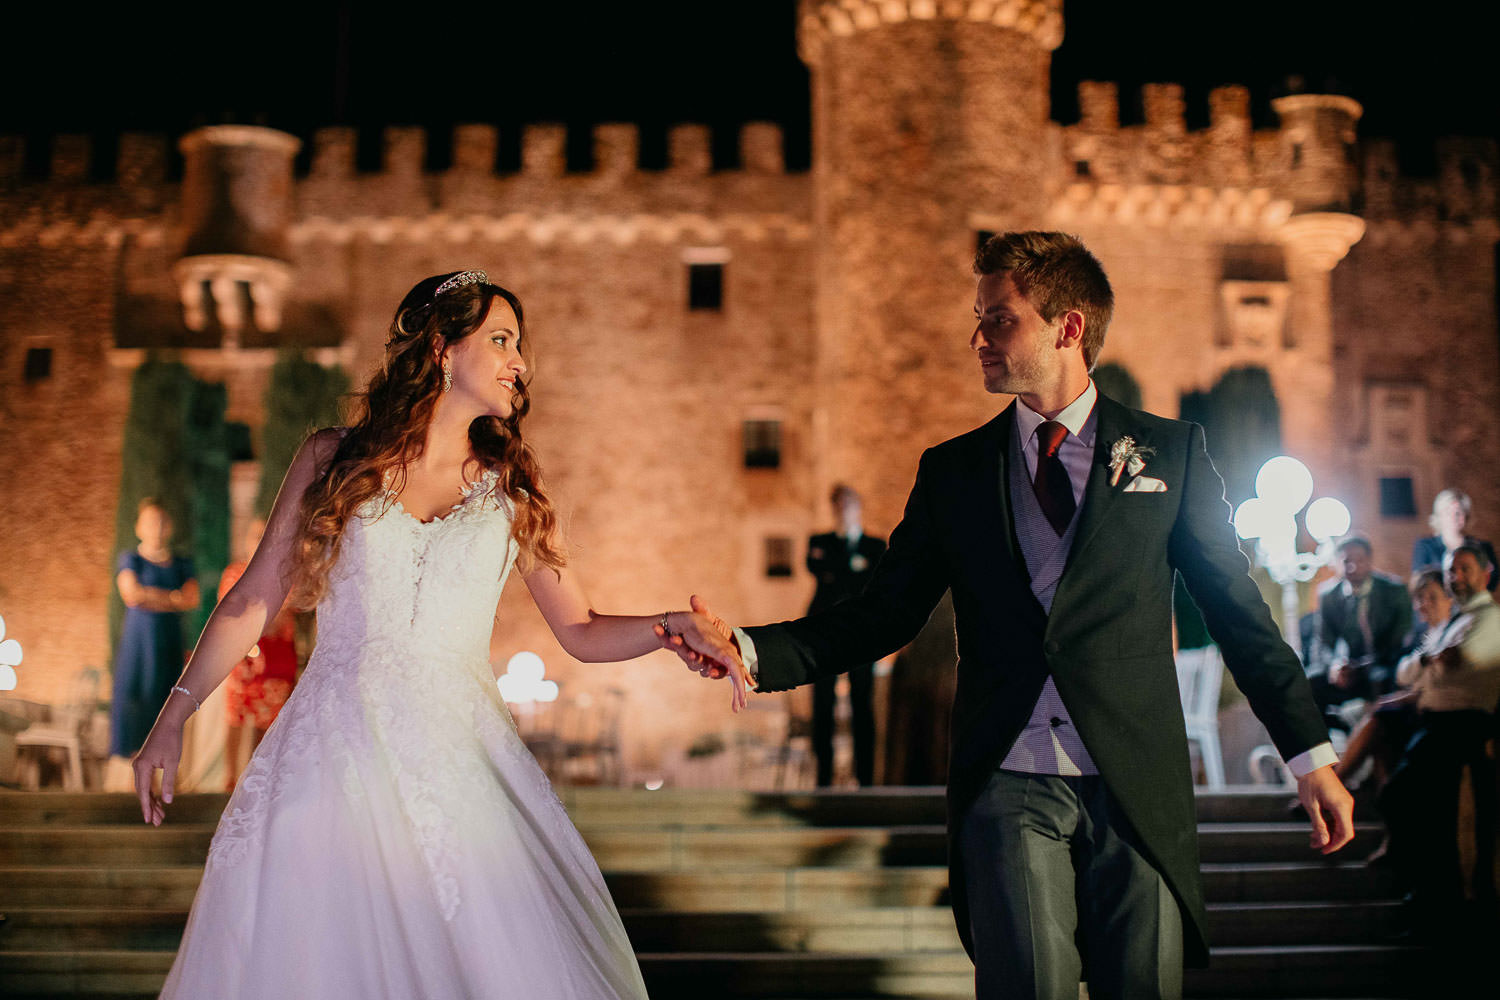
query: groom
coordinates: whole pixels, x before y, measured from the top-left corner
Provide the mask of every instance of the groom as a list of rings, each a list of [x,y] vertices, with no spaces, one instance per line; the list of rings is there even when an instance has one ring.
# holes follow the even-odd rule
[[[987,391],[1017,398],[990,423],[925,451],[901,523],[863,596],[793,622],[734,630],[759,692],[782,691],[887,655],[915,637],[946,589],[953,591],[959,658],[948,789],[950,881],[959,933],[975,963],[978,998],[1075,998],[1081,977],[1095,998],[1180,996],[1184,959],[1202,965],[1207,957],[1193,792],[1173,657],[1172,602],[1174,571],[1182,575],[1239,686],[1288,762],[1312,821],[1312,846],[1331,853],[1352,839],[1352,800],[1332,772],[1335,757],[1297,656],[1283,643],[1237,546],[1220,478],[1209,461],[1201,427],[1128,409],[1099,394],[1090,377],[1111,316],[1114,296],[1100,264],[1078,239],[1059,233],[1023,232],[995,235],[977,253],[976,326],[970,340]]]

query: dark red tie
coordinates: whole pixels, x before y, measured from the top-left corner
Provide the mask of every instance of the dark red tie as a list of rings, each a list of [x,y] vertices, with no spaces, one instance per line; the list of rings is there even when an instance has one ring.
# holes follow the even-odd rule
[[[1066,469],[1058,455],[1059,449],[1068,432],[1066,427],[1057,421],[1046,421],[1039,426],[1036,433],[1039,447],[1035,478],[1033,484],[1035,494],[1044,513],[1058,535],[1064,534],[1075,513],[1076,507],[1071,481]]]

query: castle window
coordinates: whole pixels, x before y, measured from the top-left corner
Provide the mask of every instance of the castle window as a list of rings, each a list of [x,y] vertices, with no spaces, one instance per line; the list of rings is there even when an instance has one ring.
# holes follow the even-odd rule
[[[1302,143],[1294,143],[1292,147],[1292,158],[1291,165],[1293,169],[1297,168],[1301,165],[1302,157]]]
[[[1088,178],[1091,174],[1091,168],[1090,161],[1085,159],[1075,160],[1074,167],[1075,177],[1082,178]]]
[[[688,263],[688,309],[693,310],[708,310],[717,311],[723,309],[723,277],[724,265],[720,263]]]
[[[778,469],[781,463],[781,426],[779,420],[763,419],[744,420],[742,427],[743,459],[745,468]]]
[[[1379,480],[1379,497],[1380,515],[1384,518],[1409,519],[1418,516],[1413,481],[1410,476],[1381,476]]]
[[[32,347],[27,349],[25,356],[23,374],[24,380],[28,383],[35,383],[49,378],[52,372],[53,350],[49,347]]]
[[[769,578],[787,578],[793,576],[793,548],[792,539],[785,537],[766,537],[764,546],[765,562],[765,576]]]

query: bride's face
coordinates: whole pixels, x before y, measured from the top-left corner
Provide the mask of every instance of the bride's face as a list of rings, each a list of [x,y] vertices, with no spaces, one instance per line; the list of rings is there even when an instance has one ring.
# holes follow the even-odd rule
[[[472,334],[446,348],[444,355],[452,373],[452,387],[447,395],[455,402],[468,402],[485,414],[504,418],[510,416],[518,400],[519,381],[527,366],[520,353],[520,328],[513,309],[504,299],[496,296],[479,328]]]

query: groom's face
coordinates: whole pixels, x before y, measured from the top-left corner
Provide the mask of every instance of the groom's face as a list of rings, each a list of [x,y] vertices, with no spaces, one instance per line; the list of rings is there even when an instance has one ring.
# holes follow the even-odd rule
[[[1061,359],[1057,346],[1060,324],[1046,322],[1016,286],[1009,271],[979,277],[975,303],[976,325],[969,345],[976,353],[987,392],[1019,394],[1034,391],[1050,382]]]

